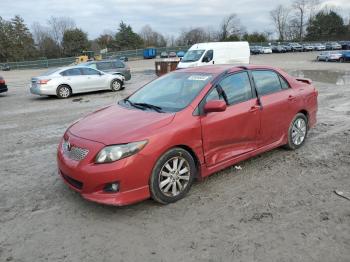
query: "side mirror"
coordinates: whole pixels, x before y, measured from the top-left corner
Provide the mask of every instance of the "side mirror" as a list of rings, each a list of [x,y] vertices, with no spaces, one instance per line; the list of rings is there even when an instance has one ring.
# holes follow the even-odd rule
[[[216,112],[222,112],[226,110],[227,106],[225,101],[221,100],[211,100],[206,103],[204,107],[204,111],[205,113]]]

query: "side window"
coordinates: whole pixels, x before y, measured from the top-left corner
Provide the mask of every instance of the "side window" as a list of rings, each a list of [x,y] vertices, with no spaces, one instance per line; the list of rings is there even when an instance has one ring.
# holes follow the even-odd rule
[[[125,67],[124,63],[118,60],[117,60],[113,62],[113,67],[116,68],[124,68]]]
[[[252,98],[252,91],[250,82],[249,77],[247,72],[243,72],[239,73],[236,73],[229,76],[224,79],[220,82],[220,85],[225,93],[226,94],[229,105],[230,105],[246,101]]]
[[[112,69],[112,63],[110,62],[99,62],[101,63],[97,63],[97,69],[101,70],[102,71]]]
[[[281,85],[279,78],[279,76],[274,72],[266,70],[259,70],[255,71],[252,71],[252,73],[257,90],[259,95],[264,95],[269,94],[280,91],[282,90]]]
[[[213,50],[208,50],[204,56],[202,60],[202,62],[210,62],[213,58]]]
[[[62,72],[61,75],[66,76],[76,76],[81,75],[81,72],[79,68],[72,68],[74,69],[69,69]]]
[[[220,98],[216,88],[213,88],[209,93],[207,97],[206,98],[206,102],[213,100],[223,100],[223,98]]]
[[[284,90],[290,88],[289,84],[288,83],[283,77],[279,76],[280,81],[282,89]]]
[[[91,68],[81,68],[83,75],[99,75],[99,72]]]

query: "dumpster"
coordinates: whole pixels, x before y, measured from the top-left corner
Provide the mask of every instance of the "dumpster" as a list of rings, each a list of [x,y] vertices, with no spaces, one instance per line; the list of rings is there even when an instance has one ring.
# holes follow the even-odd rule
[[[144,59],[151,59],[156,57],[156,49],[154,48],[146,48],[145,50],[144,48],[143,55]]]
[[[172,59],[165,59],[159,60],[155,62],[155,68],[156,74],[157,76],[161,76],[172,71],[176,70],[178,64],[180,60],[179,58],[174,58]]]

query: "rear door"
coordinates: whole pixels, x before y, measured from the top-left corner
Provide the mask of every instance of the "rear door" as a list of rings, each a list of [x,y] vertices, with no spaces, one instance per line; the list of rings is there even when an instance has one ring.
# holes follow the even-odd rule
[[[261,135],[259,138],[259,147],[277,142],[284,138],[287,134],[290,123],[294,116],[293,105],[296,101],[294,91],[283,77],[276,72],[271,70],[253,70],[252,73],[253,79],[262,105],[261,116]]]
[[[257,99],[254,94],[248,72],[244,71],[243,72],[235,73],[226,77],[219,83],[218,88],[213,88],[208,94],[204,101],[223,99],[226,94],[228,105],[226,111],[209,113],[201,117],[202,134],[204,155],[207,166],[212,166],[219,163],[233,158],[253,150],[257,148],[256,140],[258,135],[260,124],[260,111],[257,105]],[[221,91],[219,96],[218,90]]]
[[[73,93],[77,93],[89,91],[89,90],[86,86],[86,76],[82,75],[80,68],[71,68],[61,72],[61,74],[63,78],[63,82],[64,84],[68,84],[72,89]]]

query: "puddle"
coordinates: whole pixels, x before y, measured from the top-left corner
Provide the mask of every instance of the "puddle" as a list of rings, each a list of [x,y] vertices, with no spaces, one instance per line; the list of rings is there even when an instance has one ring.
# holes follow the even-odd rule
[[[340,86],[350,84],[350,71],[344,72],[338,71],[316,70],[291,70],[293,71],[289,71],[290,75],[297,77],[300,77],[312,79],[313,81],[327,83],[335,84]]]

